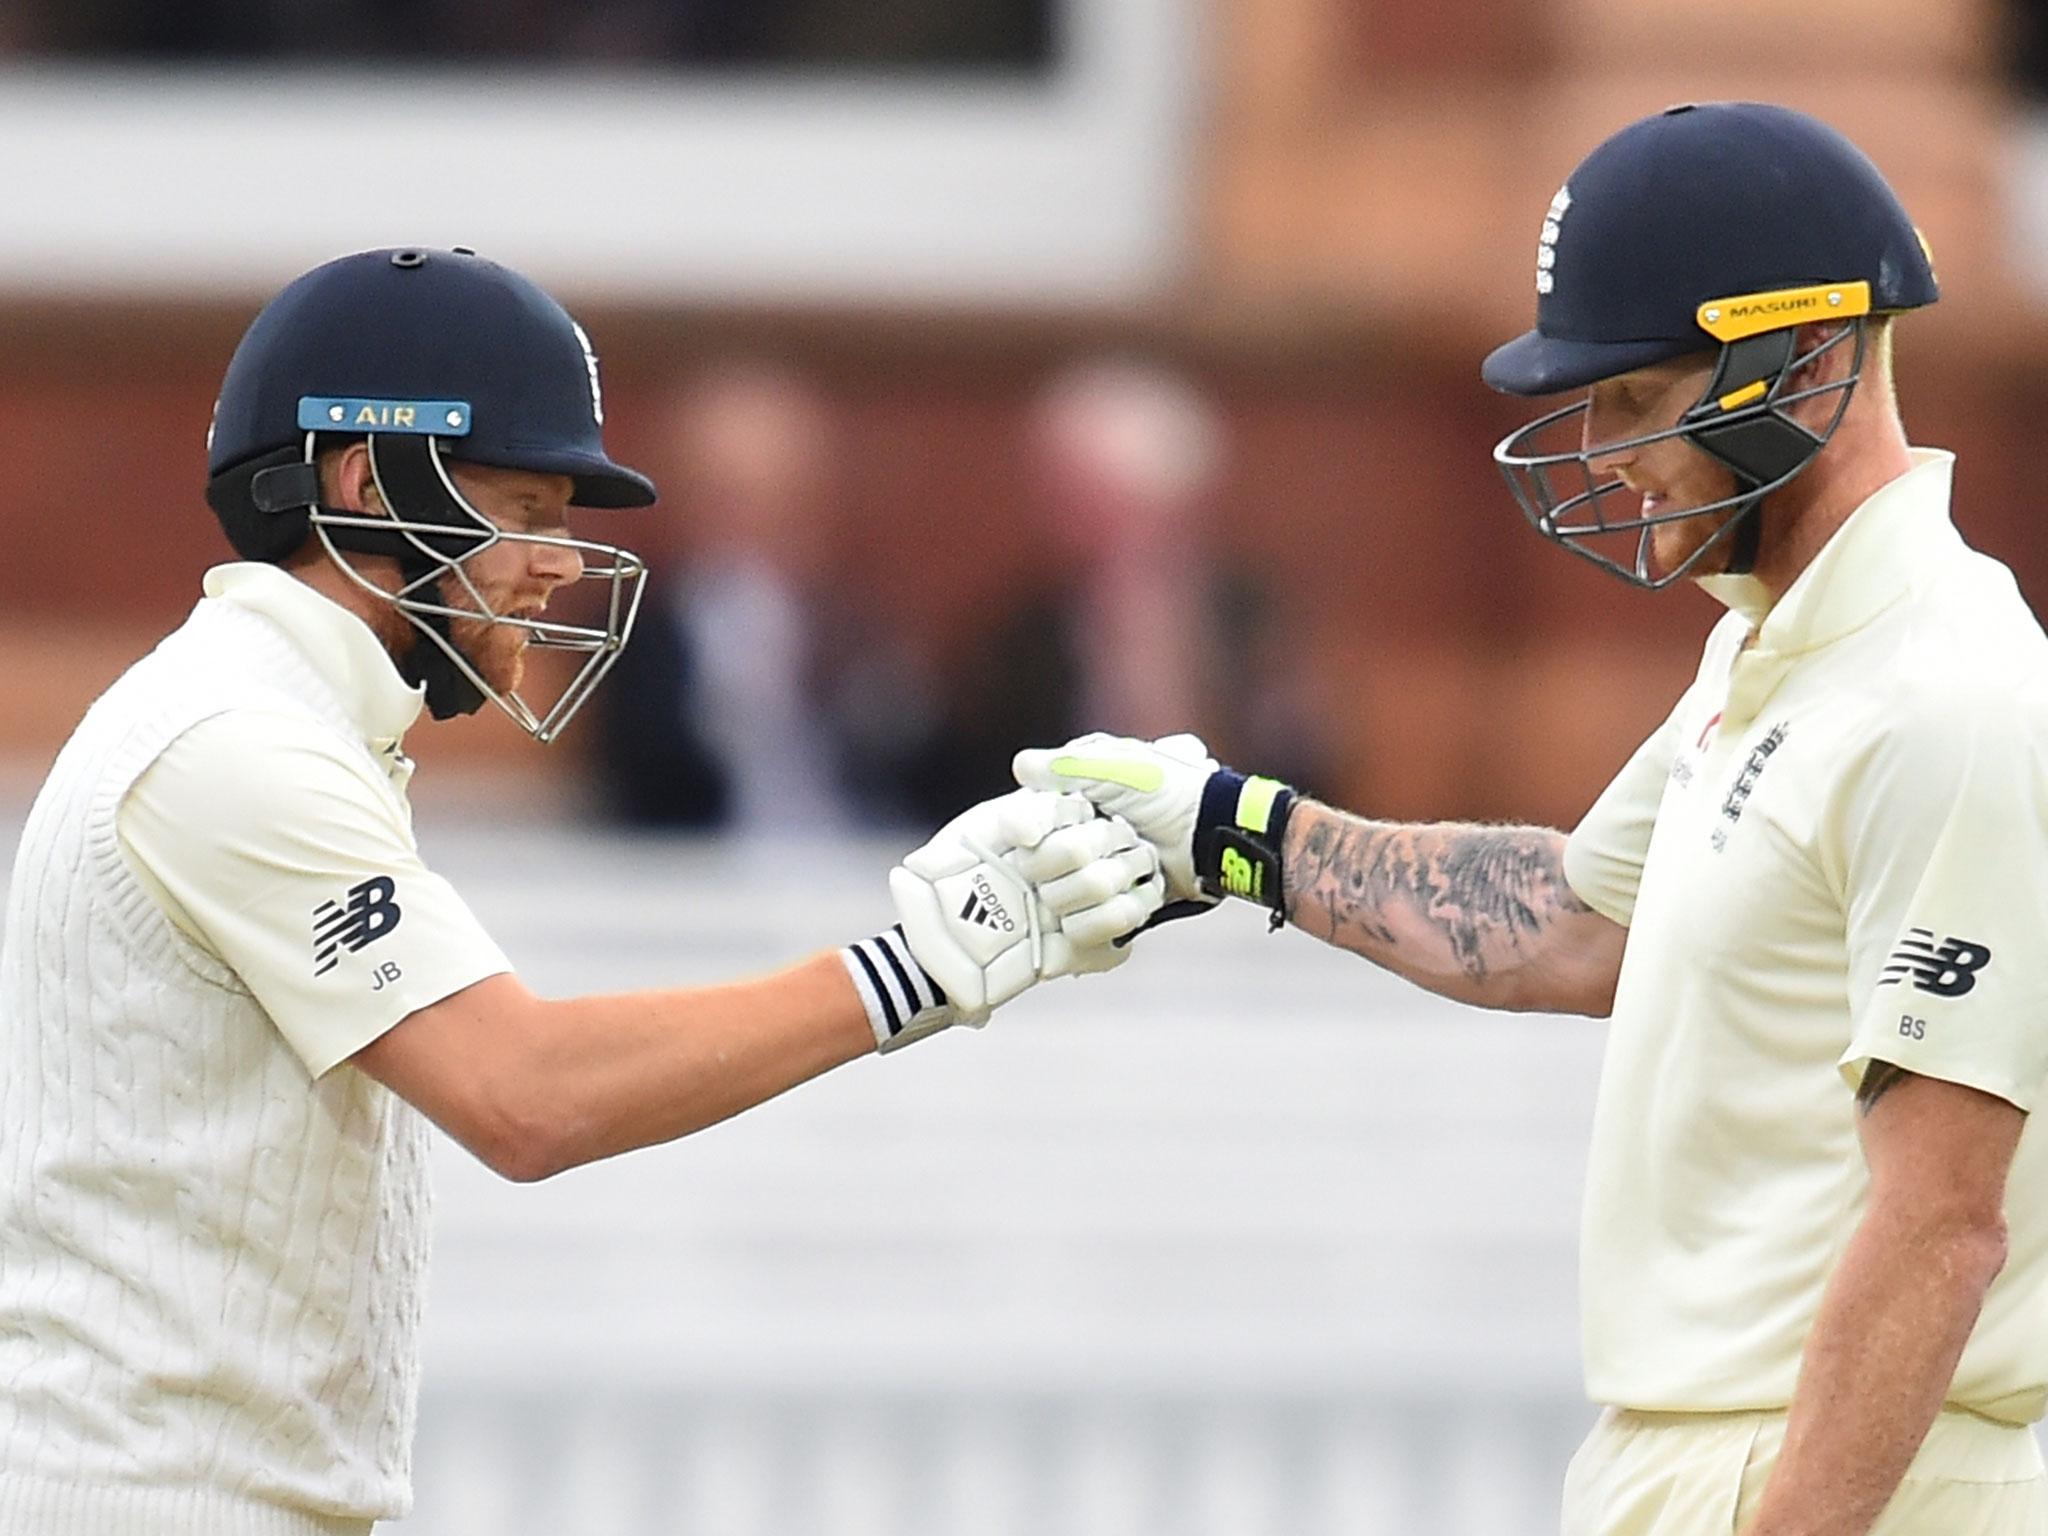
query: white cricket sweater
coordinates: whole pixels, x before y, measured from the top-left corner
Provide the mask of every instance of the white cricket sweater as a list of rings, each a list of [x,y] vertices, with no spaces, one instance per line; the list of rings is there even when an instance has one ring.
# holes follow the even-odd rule
[[[186,729],[223,711],[252,706],[310,716],[377,766],[337,691],[271,618],[212,600],[97,701],[59,757],[27,820],[8,897],[0,969],[0,1532],[68,1536],[335,1536],[408,1508],[417,1372],[415,1341],[428,1234],[425,1122],[409,1105],[346,1065],[314,1080],[236,975],[172,925],[124,859],[116,813],[135,778]]]

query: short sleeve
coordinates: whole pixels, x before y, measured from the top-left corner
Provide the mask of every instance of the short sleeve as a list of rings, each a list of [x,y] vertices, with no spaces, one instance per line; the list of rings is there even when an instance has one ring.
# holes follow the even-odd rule
[[[176,739],[136,781],[120,808],[118,830],[125,851],[179,928],[237,974],[315,1078],[370,1043],[411,1013],[511,966],[451,885],[424,867],[400,801],[319,724],[282,713],[239,710],[212,717]]]
[[[1565,877],[1574,892],[1592,908],[1624,927],[1630,923],[1653,828],[1680,739],[1680,720],[1687,703],[1683,698],[1663,724],[1643,742],[1567,839],[1563,861]]]
[[[1911,711],[1867,751],[1848,777],[1838,829],[1846,885],[1852,1037],[1840,1067],[1853,1087],[1873,1060],[1975,1088],[2030,1110],[2048,1073],[2048,709],[2007,699],[1971,708]]]

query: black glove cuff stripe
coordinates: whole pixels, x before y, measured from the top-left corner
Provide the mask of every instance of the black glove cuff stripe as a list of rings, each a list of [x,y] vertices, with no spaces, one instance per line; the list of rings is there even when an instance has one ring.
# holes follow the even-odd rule
[[[909,952],[907,939],[899,923],[877,937],[875,943],[902,984],[904,993],[914,1005],[913,1014],[944,1005],[949,1001],[944,991]]]
[[[883,1022],[888,1036],[893,1037],[902,1032],[903,1020],[894,997],[867,952],[866,943],[849,946],[849,951],[868,978],[884,1015]]]
[[[917,961],[899,924],[873,937],[848,945],[842,951],[880,1048],[886,1050],[921,1037],[950,1021],[951,1013],[948,995]]]

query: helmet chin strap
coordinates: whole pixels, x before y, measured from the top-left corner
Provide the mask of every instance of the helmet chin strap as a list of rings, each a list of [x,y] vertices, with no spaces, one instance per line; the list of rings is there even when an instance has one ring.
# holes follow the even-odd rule
[[[444,649],[426,636],[416,636],[410,650],[397,661],[399,673],[411,685],[423,687],[426,706],[436,721],[474,713],[485,703],[485,694],[462,672]],[[432,628],[452,648],[455,644],[445,616],[436,614],[408,618]],[[437,603],[441,601],[438,581],[419,587]]]
[[[1752,574],[1759,554],[1765,514],[1764,498],[1756,497],[1746,502],[1736,515],[1737,523],[1730,540],[1728,559],[1723,568],[1723,574],[1743,576]]]
[[[1762,385],[1765,400],[1774,401],[1784,392],[1787,375],[1795,366],[1797,330],[1779,328],[1725,344],[1701,401],[1683,419],[1689,441],[1730,469],[1741,487],[1752,489],[1789,479],[1815,457],[1832,434],[1833,424],[1825,435],[1813,433],[1774,408],[1736,420],[1723,420]],[[1765,510],[1763,496],[1752,496],[1735,511],[1724,575],[1752,575],[1760,552]],[[1843,386],[1842,408],[1861,375],[1865,321],[1860,317],[1852,320],[1856,343],[1851,375]],[[1835,344],[1839,336],[1815,349],[1815,357]]]

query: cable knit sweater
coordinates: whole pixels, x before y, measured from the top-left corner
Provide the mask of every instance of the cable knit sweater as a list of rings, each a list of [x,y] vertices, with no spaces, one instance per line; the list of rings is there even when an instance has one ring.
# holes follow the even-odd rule
[[[60,756],[25,826],[8,898],[0,970],[0,1532],[58,1536],[333,1536],[406,1511],[416,1391],[416,1333],[428,1227],[424,1123],[412,1108],[346,1065],[313,1080],[237,976],[173,926],[128,865],[117,837],[116,812],[133,781],[180,734],[221,711],[248,706],[299,711],[368,755],[341,698],[274,622],[228,603],[209,602],[96,703]]]

